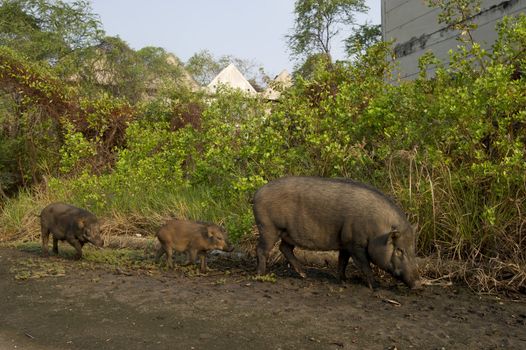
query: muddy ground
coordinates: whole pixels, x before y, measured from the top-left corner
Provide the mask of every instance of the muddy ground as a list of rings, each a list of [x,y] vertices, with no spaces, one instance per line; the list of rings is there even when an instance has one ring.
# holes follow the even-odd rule
[[[163,271],[152,265],[125,268],[110,264],[72,261],[68,256],[41,258],[37,252],[0,247],[0,349],[253,349],[526,349],[526,298],[522,296],[479,296],[461,286],[428,286],[418,294],[389,279],[382,278],[382,287],[374,293],[364,286],[355,270],[350,266],[351,282],[343,285],[336,282],[332,268],[308,268],[308,279],[301,280],[282,264],[274,266],[275,281],[258,281],[253,279],[254,261],[245,259],[212,258],[209,264],[211,271],[204,276],[191,269],[177,268],[173,271]]]

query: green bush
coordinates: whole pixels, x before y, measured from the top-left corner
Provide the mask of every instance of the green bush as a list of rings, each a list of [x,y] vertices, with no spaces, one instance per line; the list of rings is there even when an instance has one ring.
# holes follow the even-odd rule
[[[484,262],[496,257],[521,264],[525,262],[526,241],[523,236],[526,195],[526,123],[525,48],[526,14],[514,18],[505,18],[499,28],[499,39],[490,55],[475,44],[451,53],[451,62],[447,67],[430,54],[421,57],[421,75],[414,81],[391,83],[390,43],[379,43],[358,56],[355,61],[315,65],[307,78],[297,77],[293,86],[285,91],[278,104],[274,104],[223,88],[213,97],[182,90],[163,91],[155,98],[132,107],[126,101],[102,96],[99,100],[80,99],[79,108],[83,123],[63,122],[60,155],[61,168],[68,176],[55,176],[48,181],[52,198],[63,198],[105,215],[116,213],[150,215],[157,213],[223,223],[236,239],[252,231],[253,222],[250,200],[254,192],[269,180],[288,175],[311,175],[331,177],[350,177],[373,185],[395,198],[420,228],[419,253]],[[437,67],[433,78],[427,75],[426,68],[429,63]]]

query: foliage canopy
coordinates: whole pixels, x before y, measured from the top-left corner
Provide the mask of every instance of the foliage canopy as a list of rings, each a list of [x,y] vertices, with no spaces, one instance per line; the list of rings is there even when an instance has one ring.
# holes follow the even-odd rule
[[[287,36],[288,44],[293,57],[301,57],[319,53],[330,56],[331,52],[331,42],[340,32],[342,25],[351,25],[355,24],[355,12],[365,12],[367,8],[363,0],[299,0],[295,2],[295,13],[296,17],[294,27],[291,34]]]

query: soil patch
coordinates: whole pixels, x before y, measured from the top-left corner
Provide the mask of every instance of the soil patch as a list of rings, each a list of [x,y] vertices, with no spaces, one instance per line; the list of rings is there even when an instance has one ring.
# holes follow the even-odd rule
[[[0,349],[254,349],[526,349],[526,300],[523,295],[516,298],[476,295],[461,286],[442,287],[430,286],[419,292],[411,292],[406,287],[391,280],[383,279],[381,288],[374,292],[365,287],[354,270],[350,284],[337,284],[334,268],[307,268],[308,279],[300,279],[282,264],[273,265],[272,272],[277,277],[262,281],[253,280],[254,261],[217,256],[209,260],[210,272],[202,276],[194,270],[178,267],[170,272],[148,263],[124,267],[105,262],[74,261],[65,256],[41,258],[38,252],[29,252],[5,247],[0,249]]]

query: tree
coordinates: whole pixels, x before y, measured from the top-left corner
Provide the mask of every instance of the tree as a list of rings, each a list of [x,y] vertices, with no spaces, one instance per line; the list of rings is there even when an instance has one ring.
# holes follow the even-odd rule
[[[103,35],[98,16],[92,13],[89,0],[64,1],[56,0],[0,0],[0,45],[11,47],[24,54],[34,61],[46,61],[51,64],[55,64],[67,55],[74,53],[98,43]]]
[[[295,12],[296,18],[292,34],[286,36],[291,53],[293,57],[297,58],[315,53],[322,53],[330,56],[331,50],[331,41],[340,33],[342,26],[355,24],[355,13],[359,12],[364,13],[368,9],[364,0],[297,0],[295,4]]]
[[[324,53],[316,53],[318,54],[313,54],[307,57],[304,62],[296,67],[293,73],[294,76],[300,76],[306,79],[311,79],[314,75],[316,71],[320,69],[327,70],[330,65],[331,65],[331,61],[330,56]]]
[[[264,72],[254,61],[238,58],[232,55],[224,55],[216,59],[208,50],[203,50],[190,57],[185,66],[186,69],[198,83],[204,86],[210,83],[215,76],[220,73],[220,71],[232,63],[236,66],[241,73],[249,80],[252,80],[259,83],[264,80]]]
[[[9,47],[26,56],[29,60],[49,64],[59,76],[65,80],[85,85],[93,82],[93,72],[89,69],[90,63],[97,60],[97,51],[92,49],[101,42],[104,35],[98,16],[92,13],[89,0],[62,1],[54,0],[0,0],[0,46]]]
[[[366,49],[382,40],[382,36],[381,25],[372,25],[368,23],[364,23],[366,24],[360,25],[356,28],[351,36],[345,40],[346,50],[348,56],[352,57],[365,52]]]
[[[207,50],[203,50],[190,57],[185,66],[186,69],[200,85],[206,85],[219,73],[222,68],[220,64],[215,59],[211,53]]]
[[[144,47],[136,52],[136,53],[145,73],[143,76],[147,89],[152,90],[158,90],[163,85],[169,84],[172,86],[180,84],[184,84],[184,70],[183,65],[179,59],[174,55],[169,53],[162,48],[156,47]]]
[[[433,7],[439,8],[441,11],[438,17],[439,23],[445,24],[454,29],[458,30],[461,34],[458,40],[465,41],[470,43],[474,42],[471,32],[477,28],[477,24],[472,19],[481,11],[481,0],[428,0],[428,4]]]
[[[464,45],[467,45],[466,48],[471,51],[470,55],[474,57],[483,70],[485,70],[485,64],[484,59],[480,56],[485,53],[480,49],[480,45],[476,43],[472,33],[479,26],[474,21],[475,16],[480,13],[482,0],[428,0],[428,5],[437,8],[441,11],[438,16],[438,22],[447,26],[447,27],[458,31],[460,35],[456,38]]]
[[[68,103],[69,90],[64,82],[71,82],[71,77],[78,76],[79,69],[87,59],[86,53],[90,47],[99,42],[102,33],[98,17],[92,13],[88,0],[60,1],[56,0],[0,0],[0,75],[2,82],[0,86],[0,169],[1,193],[12,194],[21,186],[37,181],[41,174],[56,167],[56,156],[61,143],[58,118],[63,117],[70,112],[70,107],[78,110],[78,105]]]

